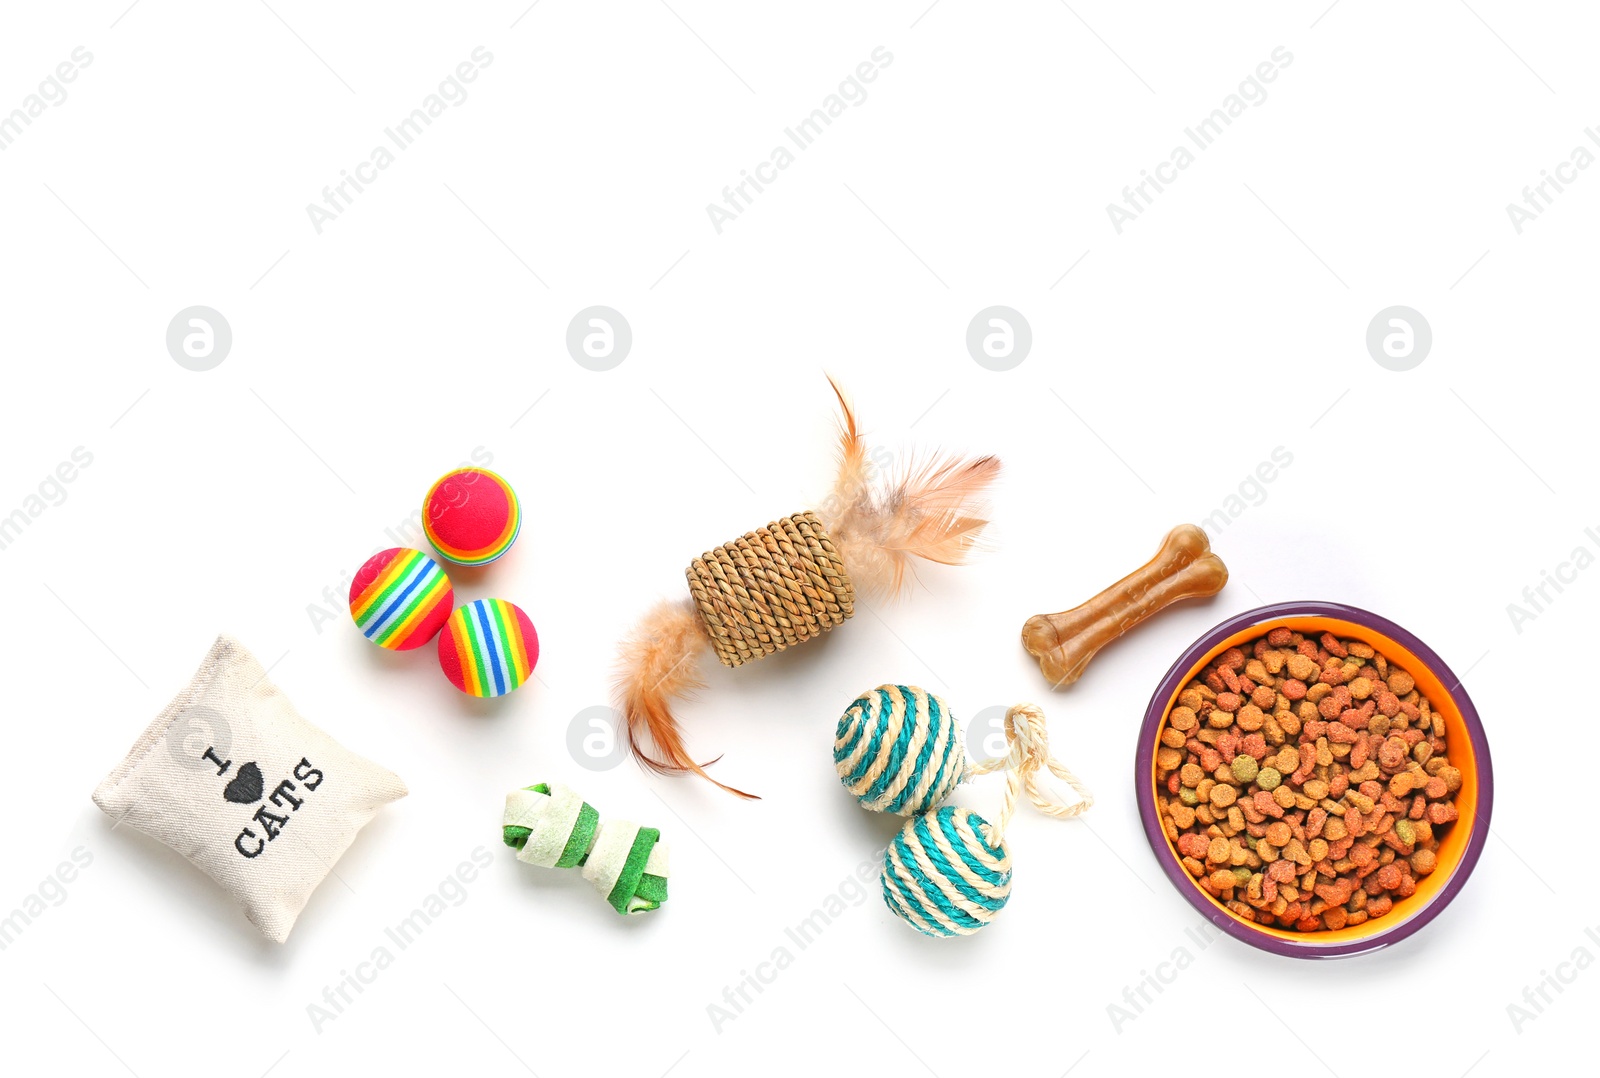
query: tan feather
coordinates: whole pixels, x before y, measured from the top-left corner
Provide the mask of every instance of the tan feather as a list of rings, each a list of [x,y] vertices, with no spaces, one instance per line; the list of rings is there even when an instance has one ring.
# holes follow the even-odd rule
[[[688,753],[670,703],[705,686],[697,668],[698,658],[711,647],[697,610],[688,599],[660,602],[642,619],[621,646],[615,689],[617,700],[624,715],[629,743],[636,757],[648,769],[662,775],[693,773],[738,796],[755,800],[755,796],[712,779],[703,766]]]
[[[1000,461],[993,456],[977,458],[944,457],[920,466],[912,465],[888,499],[890,508],[885,525],[884,546],[907,555],[947,564],[959,564],[973,547],[988,521],[978,514],[985,513],[984,500],[990,486],[999,475]]]
[[[829,502],[842,507],[857,502],[870,485],[870,474],[866,456],[866,447],[860,435],[853,410],[839,385],[830,375],[828,381],[836,396],[841,412],[839,421],[840,439],[838,472]]]
[[[958,565],[974,547],[987,522],[984,499],[1001,468],[997,458],[932,457],[920,463],[913,459],[880,490],[875,490],[865,448],[854,413],[836,382],[829,378],[841,406],[839,469],[829,500],[819,510],[859,592],[892,600],[904,591],[913,558]]]

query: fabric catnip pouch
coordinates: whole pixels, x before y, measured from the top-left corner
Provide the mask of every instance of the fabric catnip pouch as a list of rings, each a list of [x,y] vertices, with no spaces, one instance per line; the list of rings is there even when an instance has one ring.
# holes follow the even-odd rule
[[[190,683],[150,724],[126,756],[93,793],[93,801],[117,823],[126,823],[160,840],[206,872],[242,906],[248,919],[273,941],[284,942],[310,896],[380,806],[406,795],[406,787],[395,774],[348,750],[302,718],[248,650],[226,635],[219,637]]]

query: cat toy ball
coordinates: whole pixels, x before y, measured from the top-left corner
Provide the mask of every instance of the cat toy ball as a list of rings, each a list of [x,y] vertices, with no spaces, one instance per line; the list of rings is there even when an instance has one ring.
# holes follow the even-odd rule
[[[1007,755],[969,765],[956,720],[944,700],[915,686],[883,685],[859,696],[838,720],[833,756],[842,784],[866,809],[911,817],[886,849],[880,881],[885,903],[896,916],[924,934],[937,937],[973,934],[990,923],[1011,897],[1012,867],[1005,834],[1021,793],[1046,816],[1075,818],[1092,807],[1094,797],[1069,769],[1049,755],[1044,714],[1035,704],[1017,704],[1004,716]],[[1002,771],[1007,775],[1001,810],[994,824],[967,808],[941,804],[962,781]],[[1040,784],[1041,768],[1067,783],[1079,798],[1065,803]]]

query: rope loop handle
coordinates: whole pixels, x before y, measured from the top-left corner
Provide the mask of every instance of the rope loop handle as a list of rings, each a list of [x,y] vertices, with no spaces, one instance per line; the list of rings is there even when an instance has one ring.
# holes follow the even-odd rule
[[[1003,723],[1008,750],[1005,756],[987,759],[973,765],[970,774],[975,777],[1005,770],[1007,781],[999,820],[990,829],[990,839],[996,842],[1002,840],[1016,806],[1019,792],[1025,792],[1030,802],[1044,815],[1065,819],[1081,815],[1093,805],[1093,794],[1065,765],[1051,756],[1048,747],[1048,732],[1044,713],[1040,707],[1031,703],[1020,703],[1008,709]],[[1077,801],[1065,802],[1040,783],[1041,767],[1069,785],[1078,796]]]

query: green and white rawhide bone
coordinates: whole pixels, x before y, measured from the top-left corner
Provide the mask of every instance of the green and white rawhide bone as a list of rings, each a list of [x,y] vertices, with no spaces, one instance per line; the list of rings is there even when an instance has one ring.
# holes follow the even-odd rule
[[[542,783],[511,792],[507,797],[503,823],[504,843],[519,850],[518,861],[553,868],[581,867],[582,874],[619,914],[633,914],[655,910],[667,899],[668,849],[657,829],[639,826],[627,820],[603,820],[596,810],[570,789],[560,783]]]

